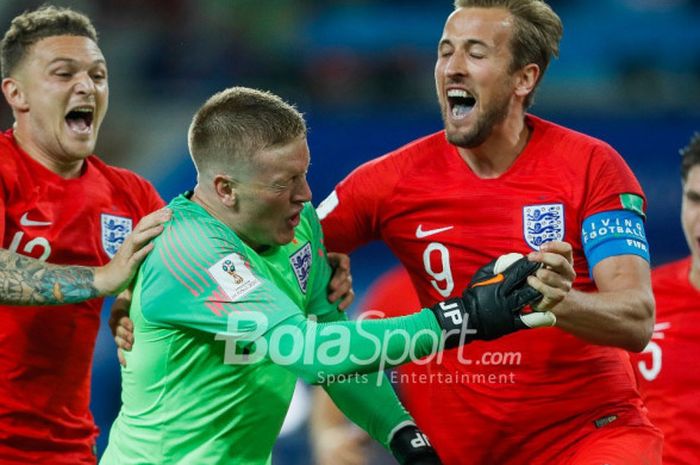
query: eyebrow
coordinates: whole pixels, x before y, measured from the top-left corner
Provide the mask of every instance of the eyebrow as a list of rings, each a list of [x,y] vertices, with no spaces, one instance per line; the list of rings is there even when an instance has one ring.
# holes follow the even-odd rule
[[[72,58],[64,57],[57,57],[50,61],[48,65],[51,65],[58,62],[64,62],[70,64],[74,64],[79,63],[79,61]],[[99,64],[103,64],[106,65],[106,61],[103,59],[98,59],[91,62],[91,65]]]
[[[486,47],[490,46],[486,43],[480,40],[476,39],[467,39],[466,41],[462,41],[462,43],[466,43],[469,46],[477,45],[481,45]],[[440,48],[444,45],[454,45],[452,40],[450,39],[445,38],[440,41],[438,45],[438,48]]]

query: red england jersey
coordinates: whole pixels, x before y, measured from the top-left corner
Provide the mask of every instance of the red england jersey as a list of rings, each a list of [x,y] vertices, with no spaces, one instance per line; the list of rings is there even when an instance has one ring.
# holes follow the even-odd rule
[[[94,299],[81,304],[40,307],[0,306],[0,464],[95,464],[93,446],[97,430],[89,410],[91,363],[98,329],[102,299]],[[94,266],[107,263],[129,232],[144,215],[162,206],[163,202],[151,184],[129,171],[109,166],[94,156],[87,157],[81,177],[65,180],[31,158],[18,147],[11,130],[0,135],[0,234],[3,248],[53,263]]]
[[[700,433],[697,428],[700,423],[700,372],[697,359],[700,352],[700,290],[693,287],[689,280],[691,261],[690,257],[653,269],[652,281],[656,302],[656,323],[652,338],[643,353],[633,355],[633,364],[636,370],[641,390],[652,422],[662,430],[664,435],[663,464],[668,465],[694,465],[700,463]]]
[[[573,246],[577,278],[574,286],[581,291],[594,291],[582,245],[582,220],[596,213],[623,209],[620,194],[643,195],[641,187],[619,154],[606,143],[528,115],[531,139],[509,170],[497,179],[481,179],[474,174],[442,131],[415,141],[391,153],[363,165],[350,174],[319,207],[328,251],[348,252],[372,240],[383,239],[409,273],[424,307],[460,294],[478,267],[507,252],[528,253],[547,240],[565,240]],[[459,349],[445,352],[428,366],[431,382],[417,385],[412,392],[427,404],[433,418],[424,426],[445,464],[491,463],[522,465],[561,463],[577,442],[602,424],[596,420],[613,417],[646,424],[627,351],[590,344],[555,327],[515,333],[491,342],[478,341]]]

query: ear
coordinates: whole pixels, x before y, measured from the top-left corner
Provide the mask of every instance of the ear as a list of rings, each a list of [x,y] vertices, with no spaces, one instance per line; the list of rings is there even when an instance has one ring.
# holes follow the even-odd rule
[[[515,95],[516,95],[524,99],[528,95],[533,92],[537,84],[541,74],[541,70],[537,64],[530,63],[515,73]]]
[[[12,77],[9,77],[2,80],[2,90],[6,100],[12,109],[19,112],[25,112],[29,110],[29,105],[25,97],[25,94],[22,90],[21,83]]]
[[[237,203],[237,187],[233,180],[227,176],[221,175],[215,175],[213,179],[213,187],[219,201],[225,206],[229,208],[235,207]]]

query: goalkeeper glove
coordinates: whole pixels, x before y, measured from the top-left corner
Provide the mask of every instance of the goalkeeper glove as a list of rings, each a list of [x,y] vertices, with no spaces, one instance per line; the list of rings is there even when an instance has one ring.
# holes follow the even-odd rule
[[[392,453],[397,460],[402,465],[441,465],[442,463],[430,443],[426,435],[419,430],[416,425],[407,425],[396,432],[393,436],[389,444]]]
[[[527,284],[527,277],[534,274],[540,267],[539,263],[531,262],[524,258],[520,258],[502,270],[496,270],[497,259],[478,269],[461,297],[449,299],[439,303],[431,308],[445,334],[445,349],[449,349],[474,340],[492,340],[519,330],[539,326],[550,326],[554,323],[526,324],[519,311],[524,307],[537,301],[542,298],[542,294]]]

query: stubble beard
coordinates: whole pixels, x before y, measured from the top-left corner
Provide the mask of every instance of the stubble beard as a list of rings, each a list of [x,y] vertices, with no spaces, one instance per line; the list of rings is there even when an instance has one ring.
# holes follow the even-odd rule
[[[442,105],[442,113],[443,121],[446,132],[446,137],[449,143],[458,147],[465,148],[473,148],[482,145],[489,137],[492,133],[495,126],[505,120],[508,114],[509,100],[505,98],[493,105],[478,116],[476,121],[472,128],[467,133],[462,133],[457,130],[450,130],[448,122],[449,120],[449,105],[446,104]]]

